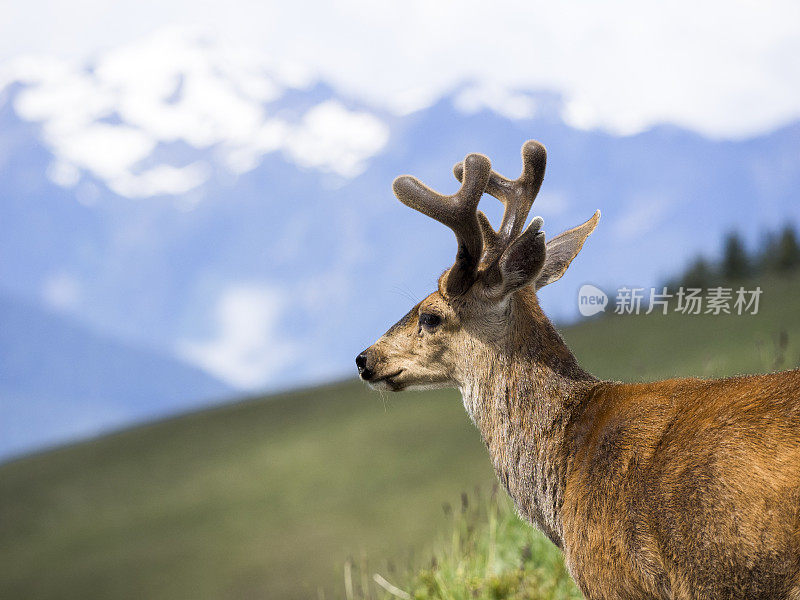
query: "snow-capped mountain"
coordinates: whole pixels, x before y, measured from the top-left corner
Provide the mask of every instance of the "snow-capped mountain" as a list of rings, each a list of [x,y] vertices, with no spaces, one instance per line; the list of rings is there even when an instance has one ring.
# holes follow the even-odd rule
[[[714,251],[723,232],[736,227],[753,240],[763,229],[800,216],[800,122],[746,141],[714,141],[667,124],[626,138],[569,126],[562,97],[551,92],[498,89],[468,82],[427,107],[403,115],[350,98],[303,72],[194,36],[167,34],[99,56],[86,66],[39,58],[19,59],[0,68],[0,289],[33,303],[43,303],[121,342],[171,355],[203,369],[241,389],[270,389],[350,374],[352,357],[434,286],[436,276],[453,260],[455,242],[444,227],[402,206],[391,194],[390,183],[399,173],[412,173],[443,192],[457,189],[450,167],[470,151],[487,153],[497,170],[513,177],[519,172],[519,148],[526,139],[537,138],[549,148],[548,176],[533,211],[544,216],[547,233],[555,234],[603,210],[602,223],[562,282],[542,292],[543,305],[558,319],[574,317],[576,289],[585,281],[613,288],[623,284],[649,286],[679,268],[695,253]],[[499,203],[488,197],[484,203],[490,216],[499,217]]]

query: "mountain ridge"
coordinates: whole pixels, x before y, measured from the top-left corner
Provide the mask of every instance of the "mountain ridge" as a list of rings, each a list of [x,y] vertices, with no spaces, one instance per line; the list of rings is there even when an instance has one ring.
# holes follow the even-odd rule
[[[200,404],[223,400],[235,393],[231,388],[203,372],[169,357],[124,344],[93,331],[76,320],[0,294],[0,388],[0,457],[4,458],[40,447],[71,441],[104,432],[109,429],[195,407]]]
[[[153,66],[154,48],[96,58],[94,68],[32,67],[27,79],[5,85],[0,93],[0,275],[0,289],[33,305],[42,304],[78,319],[113,340],[170,355],[250,393],[332,380],[350,372],[352,357],[432,289],[437,275],[451,263],[456,249],[451,234],[435,222],[400,205],[391,195],[391,180],[408,172],[446,193],[458,188],[450,168],[470,151],[488,154],[498,172],[514,177],[519,171],[519,148],[526,139],[537,138],[549,148],[548,173],[533,212],[543,216],[548,237],[583,221],[600,208],[603,220],[563,280],[540,294],[548,315],[562,322],[576,319],[576,291],[585,282],[611,290],[623,285],[648,287],[660,283],[698,253],[713,254],[726,231],[740,229],[748,243],[787,220],[800,221],[800,122],[745,140],[715,140],[667,123],[626,137],[573,127],[565,119],[563,97],[551,91],[487,90],[469,81],[421,109],[402,114],[361,102],[312,77],[280,77],[260,63],[220,58],[185,41],[176,43],[185,58]],[[497,222],[500,204],[487,196],[480,207]]]

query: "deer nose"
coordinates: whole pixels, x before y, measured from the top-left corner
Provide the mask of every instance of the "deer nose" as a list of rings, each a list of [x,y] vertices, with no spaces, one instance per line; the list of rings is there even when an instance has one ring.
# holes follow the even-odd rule
[[[373,371],[367,367],[367,357],[366,350],[357,356],[355,360],[358,371],[362,379],[366,380],[370,380],[373,375]]]

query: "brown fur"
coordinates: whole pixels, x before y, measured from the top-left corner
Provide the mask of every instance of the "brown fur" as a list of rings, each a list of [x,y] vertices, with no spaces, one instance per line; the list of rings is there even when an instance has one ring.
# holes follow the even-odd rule
[[[716,380],[674,379],[644,385],[599,381],[582,369],[538,305],[533,283],[564,271],[578,250],[561,248],[547,257],[544,247],[522,267],[528,285],[517,285],[501,298],[485,292],[488,285],[497,290],[498,280],[511,281],[497,264],[482,266],[468,292],[449,296],[443,283],[365,352],[373,386],[397,391],[413,387],[459,387],[468,413],[480,431],[497,475],[523,517],[541,529],[563,552],[568,569],[587,599],[695,599],[800,599],[800,371]],[[441,316],[441,325],[427,330],[420,322],[421,313]],[[593,225],[570,244],[579,249]],[[490,268],[495,270],[488,283],[482,274]]]

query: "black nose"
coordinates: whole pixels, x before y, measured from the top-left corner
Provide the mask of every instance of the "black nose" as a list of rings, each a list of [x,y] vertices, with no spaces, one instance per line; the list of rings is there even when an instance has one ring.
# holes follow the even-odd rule
[[[355,361],[360,375],[362,379],[367,380],[371,379],[373,375],[372,370],[367,367],[367,357],[366,352],[362,352],[356,357]]]

